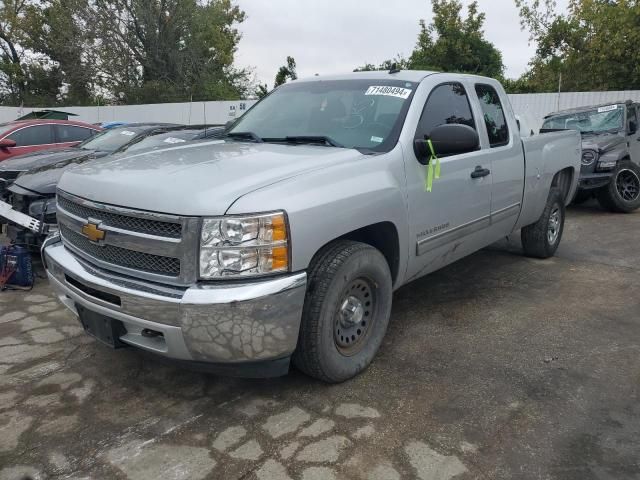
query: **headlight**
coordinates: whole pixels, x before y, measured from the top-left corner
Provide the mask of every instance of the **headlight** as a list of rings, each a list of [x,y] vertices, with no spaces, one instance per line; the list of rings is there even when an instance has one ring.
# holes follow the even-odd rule
[[[55,196],[54,198],[44,199],[31,202],[28,208],[29,212],[29,215],[36,218],[40,218],[43,212],[45,212],[45,215],[55,214],[57,211],[56,201]]]
[[[591,165],[596,161],[598,157],[598,153],[592,150],[585,150],[582,154],[582,165],[586,166],[590,166]]]
[[[202,223],[199,261],[200,279],[214,279],[224,277],[243,277],[260,276],[289,271],[289,250],[288,239],[289,235],[287,221],[284,212],[250,216],[230,216],[204,219]]]

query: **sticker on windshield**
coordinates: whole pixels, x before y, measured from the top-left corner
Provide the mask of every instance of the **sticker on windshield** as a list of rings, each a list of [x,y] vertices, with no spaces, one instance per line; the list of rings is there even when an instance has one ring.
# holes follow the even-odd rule
[[[400,87],[386,86],[370,86],[364,95],[386,96],[390,96],[405,99],[409,97],[413,90]]]
[[[376,143],[381,143],[385,140],[382,137],[372,136],[370,141]]]
[[[126,130],[124,130],[120,132],[121,135],[130,136],[134,136],[135,134],[135,132]]]
[[[168,137],[168,138],[164,140],[164,143],[174,144],[187,142],[186,141],[186,140],[179,138],[172,137]]]
[[[616,105],[612,105],[610,106],[606,106],[598,108],[598,113],[603,113],[616,110],[618,109],[618,106]]]

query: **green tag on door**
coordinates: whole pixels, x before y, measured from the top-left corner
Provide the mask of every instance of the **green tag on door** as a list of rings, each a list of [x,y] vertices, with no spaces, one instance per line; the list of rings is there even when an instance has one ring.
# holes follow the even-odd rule
[[[428,146],[431,154],[427,167],[427,171],[425,187],[426,192],[431,192],[432,190],[434,177],[439,180],[441,171],[440,161],[436,154],[431,140],[426,140]]]

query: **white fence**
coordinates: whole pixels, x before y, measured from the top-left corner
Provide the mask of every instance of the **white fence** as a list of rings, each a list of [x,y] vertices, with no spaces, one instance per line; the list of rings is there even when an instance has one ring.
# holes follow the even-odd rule
[[[51,107],[55,109],[77,114],[73,119],[90,123],[116,121],[139,122],[163,122],[183,124],[223,124],[239,116],[256,102],[254,100],[244,100],[240,101],[225,101],[174,103],[119,106],[61,107]],[[28,108],[0,107],[0,122],[11,121],[34,110],[42,110]]]
[[[186,124],[223,124],[241,115],[253,104],[256,100],[243,100],[241,101],[231,101],[176,103],[118,106],[66,107],[60,109],[79,115],[72,118],[91,123],[113,121],[144,122],[153,121]],[[552,112],[563,109],[629,100],[640,102],[640,91],[611,91],[609,92],[578,92],[510,95],[511,102],[516,113],[527,120],[527,124],[536,131],[541,125],[543,117]],[[0,122],[12,120],[31,111],[27,108],[0,107]]]

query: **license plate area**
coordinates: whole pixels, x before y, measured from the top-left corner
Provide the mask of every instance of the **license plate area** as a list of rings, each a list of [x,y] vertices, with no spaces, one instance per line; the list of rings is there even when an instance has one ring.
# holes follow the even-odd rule
[[[90,335],[102,343],[114,349],[123,348],[127,346],[124,342],[120,341],[120,337],[127,333],[123,323],[120,321],[92,311],[76,303],[76,308],[78,312],[81,323],[86,333]]]

